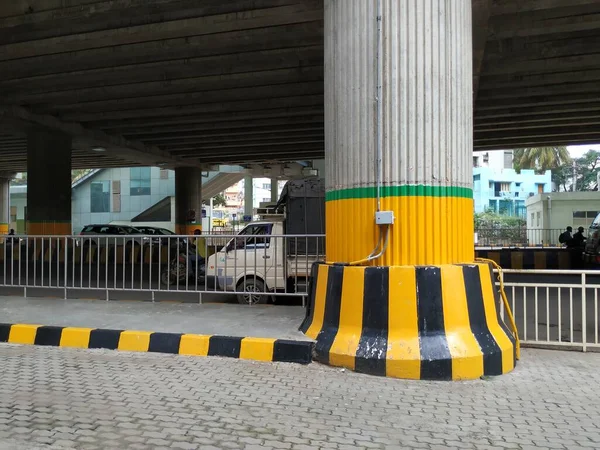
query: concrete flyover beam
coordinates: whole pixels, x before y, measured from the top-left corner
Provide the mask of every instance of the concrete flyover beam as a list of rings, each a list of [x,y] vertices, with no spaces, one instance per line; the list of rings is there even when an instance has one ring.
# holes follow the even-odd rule
[[[115,99],[87,102],[76,102],[74,97],[71,104],[34,105],[35,110],[45,114],[57,114],[61,116],[74,117],[82,113],[106,112],[136,109],[148,109],[164,107],[178,107],[192,105],[212,104],[222,102],[253,100],[262,100],[272,98],[278,98],[295,97],[303,95],[320,95],[323,91],[323,80],[280,84],[271,84],[249,87],[202,91],[196,91],[173,94],[152,95],[141,97],[124,97]]]
[[[140,64],[127,64],[83,71],[65,71],[55,74],[3,80],[0,85],[0,93],[8,93],[18,91],[30,91],[37,94],[46,92],[69,91],[81,89],[88,90],[94,87],[100,87],[121,85],[131,85],[150,82],[161,82],[168,87],[170,80],[200,78],[212,76],[216,77],[271,70],[292,69],[322,65],[322,46],[307,46],[288,49],[279,49],[204,57],[173,61],[156,61]],[[199,84],[201,90],[203,84]]]
[[[143,164],[154,165],[161,163],[174,166],[180,164],[188,166],[193,163],[181,161],[168,153],[155,147],[147,146],[139,142],[127,140],[119,136],[109,135],[101,131],[86,128],[77,123],[64,122],[54,117],[50,116],[33,114],[23,108],[12,106],[0,106],[0,121],[12,124],[17,128],[27,131],[41,127],[68,135],[90,145],[90,151],[92,146],[103,147],[107,152],[118,158],[121,157],[130,158]]]
[[[92,112],[76,113],[71,115],[65,114],[64,119],[80,120],[82,122],[91,122],[120,119],[138,119],[142,117],[168,119],[174,116],[179,117],[188,117],[199,114],[214,114],[245,111],[249,112],[272,109],[287,108],[293,109],[297,107],[314,106],[323,107],[323,93],[314,95],[302,95],[240,101],[219,102],[196,105],[191,105],[164,107],[109,111],[96,113]]]
[[[161,61],[176,61],[230,54],[234,48],[236,53],[244,53],[270,51],[278,49],[317,46],[322,44],[322,22],[316,21],[222,33],[217,38],[213,35],[191,36],[180,38],[147,42],[94,49],[87,49],[75,52],[53,54],[0,62],[0,80],[8,80],[64,73],[64,67],[68,67],[70,72],[80,72],[124,65],[143,64]]]
[[[311,21],[317,21],[322,19],[322,7],[318,0],[304,0],[293,4],[270,8],[245,10],[245,14],[220,14],[205,16],[198,16],[198,12],[192,17],[176,20],[164,20],[154,23],[130,26],[123,28],[105,29],[83,33],[76,33],[70,34],[69,29],[74,25],[71,23],[59,32],[57,36],[41,40],[30,40],[8,44],[0,46],[0,60],[16,59],[105,47],[143,42],[219,33],[237,30],[251,29],[269,26]]]

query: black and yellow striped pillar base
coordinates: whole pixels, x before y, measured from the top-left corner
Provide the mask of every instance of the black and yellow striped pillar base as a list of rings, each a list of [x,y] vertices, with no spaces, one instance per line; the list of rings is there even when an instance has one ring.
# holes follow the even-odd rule
[[[493,274],[489,264],[473,264],[463,265],[366,267],[316,264],[313,268],[307,313],[300,330],[316,341],[316,359],[323,363],[370,374],[408,379],[453,380],[475,379],[485,375],[500,375],[511,371],[516,365],[516,347],[514,337],[500,317],[498,293],[493,283]]]

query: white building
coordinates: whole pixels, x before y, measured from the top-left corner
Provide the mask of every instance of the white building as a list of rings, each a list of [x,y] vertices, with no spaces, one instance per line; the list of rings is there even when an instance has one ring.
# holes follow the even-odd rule
[[[530,244],[538,245],[543,243],[556,244],[559,234],[568,226],[572,226],[574,230],[581,226],[587,230],[600,210],[600,192],[596,191],[586,192],[565,192],[545,193],[531,197],[526,200],[527,222]]]

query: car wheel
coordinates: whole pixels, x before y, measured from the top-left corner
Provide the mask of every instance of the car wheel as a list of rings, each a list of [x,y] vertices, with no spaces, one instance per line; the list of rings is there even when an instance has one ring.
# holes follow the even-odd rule
[[[267,303],[269,296],[265,294],[265,285],[263,281],[257,278],[248,278],[239,282],[236,289],[237,293],[237,299],[239,304],[250,305],[264,304]]]

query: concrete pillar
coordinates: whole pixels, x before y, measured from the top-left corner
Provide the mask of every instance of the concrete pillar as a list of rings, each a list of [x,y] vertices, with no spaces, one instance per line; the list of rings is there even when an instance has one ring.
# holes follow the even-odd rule
[[[177,234],[184,235],[192,235],[196,229],[202,230],[202,170],[190,167],[175,168],[175,229]]]
[[[498,316],[489,265],[474,263],[472,180],[472,83],[471,0],[430,0],[426,2],[387,0],[325,0],[326,263],[314,267],[307,315],[300,329],[316,341],[316,357],[323,362],[372,374],[421,379],[464,379],[509,372],[515,365],[515,341]],[[390,211],[395,217],[393,224],[376,224],[376,211]]]
[[[271,203],[275,203],[279,200],[278,183],[278,179],[276,178],[272,178],[271,181]]]
[[[7,234],[9,230],[10,226],[10,178],[6,178],[0,177],[0,236]]]
[[[71,151],[72,140],[69,135],[46,130],[37,129],[29,132],[27,138],[27,233],[31,235],[68,235],[72,233],[71,220]]]
[[[254,198],[253,189],[253,178],[250,174],[244,177],[244,216],[254,216],[253,196]]]

